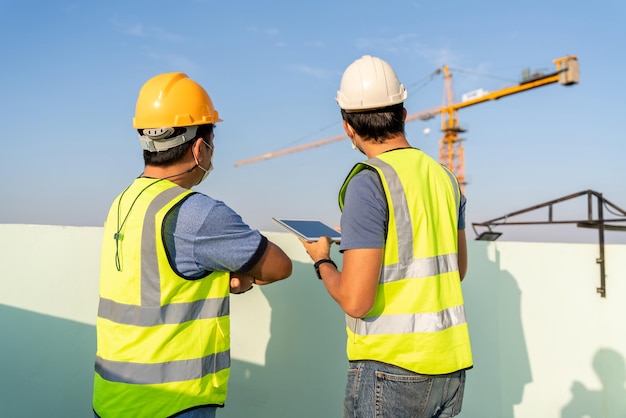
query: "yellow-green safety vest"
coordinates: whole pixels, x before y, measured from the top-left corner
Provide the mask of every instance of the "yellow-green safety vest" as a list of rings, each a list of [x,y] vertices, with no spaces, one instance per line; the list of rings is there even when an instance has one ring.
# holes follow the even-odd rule
[[[388,204],[388,222],[382,269],[373,308],[362,318],[354,318],[346,315],[347,333],[347,354],[349,360],[375,360],[398,366],[422,374],[445,374],[471,367],[473,363],[458,266],[458,215],[461,193],[456,177],[447,169],[420,150],[411,147],[386,152],[355,166],[346,179],[339,192],[339,205],[343,212],[346,189],[351,179],[363,169],[374,169],[380,177]]]
[[[230,274],[219,270],[199,279],[185,279],[175,272],[165,249],[163,233],[165,216],[193,193],[167,180],[139,178],[112,203],[104,229],[99,290],[100,296],[96,326],[97,340],[93,403],[94,410],[100,417],[167,417],[182,411],[204,405],[224,405],[230,369],[230,329],[229,306]]]

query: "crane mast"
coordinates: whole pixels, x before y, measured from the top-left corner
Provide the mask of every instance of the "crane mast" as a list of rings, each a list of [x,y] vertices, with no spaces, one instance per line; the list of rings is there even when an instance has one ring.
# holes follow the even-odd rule
[[[443,65],[444,79],[444,97],[443,104],[441,109],[442,119],[441,129],[444,135],[439,142],[439,161],[449,169],[456,175],[462,190],[466,184],[465,175],[463,141],[458,134],[466,131],[460,127],[458,117],[458,111],[454,106],[454,95],[451,76],[448,66]]]
[[[442,116],[441,126],[443,137],[439,143],[439,162],[451,170],[457,177],[462,188],[466,185],[463,140],[458,135],[466,131],[459,125],[458,110],[488,101],[497,99],[550,84],[557,83],[567,86],[579,83],[579,67],[577,57],[571,55],[553,60],[556,67],[554,72],[546,74],[540,73],[528,74],[519,84],[507,87],[491,92],[484,92],[469,99],[455,103],[449,66],[444,65],[442,70],[444,74],[444,96],[442,106],[407,115],[405,122],[431,119],[438,115]],[[349,138],[344,134],[342,134],[290,148],[267,153],[259,156],[236,162],[235,167],[240,166],[318,147]]]

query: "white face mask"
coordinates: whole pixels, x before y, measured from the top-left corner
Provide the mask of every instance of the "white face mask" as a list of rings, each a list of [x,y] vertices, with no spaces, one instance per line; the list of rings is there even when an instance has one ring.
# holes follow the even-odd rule
[[[350,130],[349,136],[351,141],[351,146],[353,150],[357,150],[359,151],[356,145],[355,140],[356,133],[354,131]]]
[[[352,149],[357,151],[364,155],[366,155],[366,153],[362,150],[357,147],[354,139],[352,139],[351,142]]]
[[[196,185],[200,184],[201,183],[208,177],[209,173],[213,170],[213,166],[212,161],[214,150],[213,146],[212,146],[203,140],[203,142],[211,151],[211,157],[209,163],[209,168],[207,169],[203,168],[199,163],[195,154],[194,153],[194,158],[197,167],[204,171],[204,175]]]

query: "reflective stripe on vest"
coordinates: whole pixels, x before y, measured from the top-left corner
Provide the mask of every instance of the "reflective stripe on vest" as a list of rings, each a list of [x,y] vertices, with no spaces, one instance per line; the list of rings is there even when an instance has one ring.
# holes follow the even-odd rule
[[[429,194],[428,187],[439,187],[439,196],[446,196],[432,202],[443,222],[448,222],[446,212],[450,210],[458,211],[461,197],[458,183],[453,174],[417,149],[404,149],[382,154],[356,166],[349,175],[341,189],[339,200],[342,209],[346,188],[352,177],[368,166],[377,171],[383,185],[389,207],[389,220],[384,259],[374,306],[365,318],[354,318],[346,315],[346,323],[349,336],[348,343],[348,356],[350,360],[370,359],[390,363],[419,373],[430,374],[448,373],[471,366],[472,362],[464,307],[461,292],[455,238],[453,246],[449,237],[442,236],[441,243],[435,244],[430,242],[426,244],[433,246],[431,250],[415,248],[415,228],[412,224],[413,216],[402,181],[407,181],[413,196],[420,189]],[[424,165],[428,175],[420,178],[413,173],[411,163]],[[437,296],[424,301],[422,291],[427,295],[436,288]],[[441,225],[428,218],[429,228],[436,228]],[[392,164],[397,165],[403,179]],[[434,256],[423,256],[433,252]],[[417,292],[413,298],[410,292]],[[397,262],[390,261],[397,257]]]
[[[180,303],[157,307],[147,307],[118,303],[109,299],[101,298],[98,311],[98,316],[112,321],[119,324],[135,325],[141,327],[148,327],[166,324],[177,324],[189,321],[201,319],[222,317],[229,314],[228,304],[223,300],[207,299],[186,303]]]
[[[403,266],[404,271],[398,269],[399,264],[388,265],[384,267],[384,274],[380,275],[379,284],[388,283],[404,279],[408,276],[415,278],[434,276],[458,270],[458,254],[448,254],[429,258],[417,259],[413,259]],[[400,252],[404,251],[401,247]]]
[[[143,363],[121,362],[110,361],[99,358],[96,359],[95,371],[105,380],[115,382],[137,384],[150,384],[185,381],[189,380],[198,379],[210,373],[216,373],[229,367],[230,363],[230,351],[226,351],[200,358],[148,364]]]
[[[358,319],[346,316],[348,327],[354,333],[360,335],[387,334],[401,334],[417,332],[437,332],[466,322],[464,309],[462,305],[449,308],[439,312],[415,314],[402,314],[383,316],[369,317]]]

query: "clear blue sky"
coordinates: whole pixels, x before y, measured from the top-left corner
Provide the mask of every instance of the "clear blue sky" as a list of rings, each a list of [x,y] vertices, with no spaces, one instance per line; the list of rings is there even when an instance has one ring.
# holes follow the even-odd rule
[[[626,92],[623,85],[626,8],[622,0],[602,0],[580,4],[570,1],[532,0],[521,2],[483,1],[341,0],[308,2],[282,1],[271,2],[192,0],[162,1],[62,1],[0,0],[0,43],[2,52],[0,90],[3,195],[0,207],[0,223],[14,223],[101,226],[111,201],[143,168],[139,143],[132,125],[136,96],[143,82],[161,72],[182,71],[206,87],[223,120],[216,132],[215,171],[196,189],[226,202],[254,227],[264,230],[280,230],[271,220],[272,216],[316,218],[337,226],[340,216],[335,196],[348,170],[362,157],[345,141],[300,153],[236,168],[235,161],[342,133],[339,110],[334,100],[344,68],[363,54],[379,55],[393,66],[410,93],[406,106],[410,113],[442,105],[444,79],[440,76],[423,86],[422,82],[443,64],[465,71],[452,73],[456,99],[472,89],[496,90],[516,83],[523,68],[553,70],[553,59],[576,54],[580,64],[580,84],[570,87],[554,84],[459,111],[460,124],[467,128],[465,147],[468,237],[474,237],[470,225],[583,190],[594,189],[622,208],[626,208],[625,141],[622,125]],[[597,242],[597,233],[572,226],[531,228],[512,226],[502,228],[503,239]],[[437,158],[440,119],[406,124],[409,142]],[[586,216],[586,201],[566,205],[573,218]],[[608,232],[607,242],[626,243],[626,233]]]

